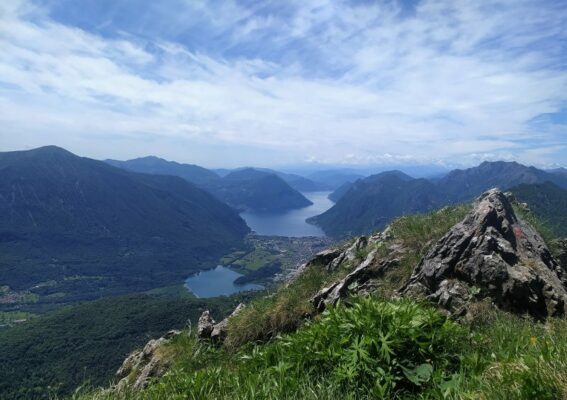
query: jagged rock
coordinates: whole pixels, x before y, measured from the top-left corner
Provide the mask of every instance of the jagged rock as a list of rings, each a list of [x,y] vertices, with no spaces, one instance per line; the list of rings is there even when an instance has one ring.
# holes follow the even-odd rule
[[[216,324],[210,315],[209,311],[204,311],[199,320],[198,330],[198,334],[199,338],[204,339],[209,339],[216,343],[222,343],[226,337],[229,319],[239,314],[246,306],[241,302],[230,315],[226,318]]]
[[[356,239],[351,246],[347,248],[347,250],[342,252],[336,257],[327,264],[326,265],[326,269],[329,271],[334,271],[338,269],[344,262],[353,262],[357,257],[360,251],[365,248],[368,244],[368,240],[365,236],[361,236]]]
[[[306,267],[315,266],[325,266],[325,267],[335,260],[338,257],[342,255],[343,251],[340,249],[328,249],[320,252],[315,255],[310,261],[306,263]]]
[[[198,321],[197,334],[199,338],[210,338],[212,332],[215,324],[214,320],[211,316],[209,310],[205,310],[200,317]]]
[[[361,264],[345,277],[329,286],[322,289],[310,300],[317,311],[321,312],[327,307],[331,305],[335,305],[339,299],[344,298],[355,293],[361,294],[370,292],[371,285],[369,280],[381,276],[387,269],[397,266],[400,261],[395,258],[380,261],[376,259],[377,250],[372,250]]]
[[[411,278],[402,290],[402,295],[415,296],[424,296],[448,310],[450,314],[458,317],[466,315],[469,304],[487,298],[500,308],[520,314],[527,313],[537,318],[564,315],[567,297],[566,282],[563,271],[552,257],[543,240],[533,227],[516,216],[509,201],[502,192],[492,189],[478,198],[474,208],[464,220],[453,227],[427,254],[416,268]]]
[[[160,377],[166,372],[169,366],[170,362],[169,358],[165,358],[159,353],[159,348],[176,336],[182,332],[176,330],[172,330],[162,337],[158,339],[153,339],[148,342],[141,351],[134,351],[125,359],[122,365],[115,374],[115,377],[118,382],[117,387],[119,390],[128,386],[135,390],[139,390],[145,388],[152,378]]]

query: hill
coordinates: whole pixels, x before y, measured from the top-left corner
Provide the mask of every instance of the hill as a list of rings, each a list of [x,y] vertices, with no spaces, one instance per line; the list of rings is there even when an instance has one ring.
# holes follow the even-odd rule
[[[326,184],[320,183],[299,175],[290,173],[286,173],[270,169],[262,168],[255,168],[258,170],[270,173],[278,176],[284,180],[288,185],[297,191],[302,192],[309,192],[324,191],[330,189]]]
[[[179,163],[162,159],[154,156],[149,156],[125,161],[111,160],[104,160],[108,164],[131,171],[149,174],[170,175],[177,176],[197,185],[203,185],[211,181],[219,179],[218,175],[212,171],[196,165]]]
[[[143,290],[179,282],[196,270],[211,266],[223,253],[236,246],[240,246],[249,229],[244,222],[233,210],[204,191],[177,177],[140,174],[118,169],[103,162],[76,156],[58,147],[45,147],[29,151],[0,153],[0,211],[3,217],[0,221],[0,282],[15,291],[40,297],[40,302],[63,303],[113,294]],[[3,301],[2,308],[19,306]]]
[[[305,207],[312,204],[309,200],[305,198],[302,194],[292,188],[281,178],[271,173],[249,168],[234,171],[219,180],[206,185],[207,190],[221,200],[239,210],[245,210],[249,209],[263,211],[283,211]]]
[[[319,186],[315,183],[297,175],[280,173],[276,171],[265,169],[242,168],[231,171],[225,170],[220,174],[195,165],[183,164],[165,160],[155,157],[145,157],[127,161],[105,160],[110,164],[128,170],[150,174],[168,175],[177,176],[197,185],[206,191],[212,194],[223,202],[241,211],[249,209],[268,211],[283,211],[307,206],[311,204],[298,190],[307,191],[318,190]]]
[[[437,207],[439,200],[435,185],[424,179],[414,179],[398,171],[388,171],[356,181],[331,209],[322,214],[309,219],[308,222],[321,226],[329,236],[337,236],[354,235],[374,231],[382,228],[394,218],[403,215],[426,211]]]
[[[332,201],[336,203],[341,198],[350,190],[354,183],[350,182],[346,182],[340,186],[327,196]]]
[[[470,200],[491,187],[498,187],[504,190],[520,184],[532,184],[548,182],[552,182],[563,188],[567,188],[567,177],[551,173],[532,167],[528,167],[515,162],[508,162],[499,161],[495,162],[484,162],[477,167],[461,170],[454,170],[438,181],[437,185],[444,195],[447,202],[457,202]]]
[[[86,381],[94,385],[107,385],[127,354],[153,337],[158,337],[173,329],[182,329],[191,323],[195,324],[204,309],[210,309],[222,316],[229,313],[244,296],[203,300],[190,298],[174,299],[158,298],[147,295],[138,294],[103,299],[63,308],[9,329],[0,331],[0,399],[46,399],[69,394],[79,385]]]
[[[554,184],[549,182],[541,184],[524,184],[513,187],[510,190],[516,197],[518,201],[526,203],[531,211],[551,229],[556,236],[561,237],[567,237],[567,190],[562,189]]]
[[[335,205],[323,214],[311,218],[309,222],[319,225],[327,234],[338,237],[347,235],[368,233],[383,227],[394,218],[408,213],[425,212],[434,208],[469,201],[491,187],[507,189],[520,184],[533,184],[551,182],[563,188],[567,188],[567,177],[512,162],[484,162],[478,166],[463,170],[454,170],[442,178],[433,180],[414,179],[398,171],[398,179],[383,180],[384,174],[377,174],[359,181],[341,197],[337,195],[338,199]]]

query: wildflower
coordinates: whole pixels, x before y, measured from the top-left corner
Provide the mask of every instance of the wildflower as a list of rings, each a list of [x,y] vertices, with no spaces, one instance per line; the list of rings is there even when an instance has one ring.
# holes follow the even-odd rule
[[[537,337],[533,336],[530,337],[530,342],[532,346],[535,346],[537,343]]]

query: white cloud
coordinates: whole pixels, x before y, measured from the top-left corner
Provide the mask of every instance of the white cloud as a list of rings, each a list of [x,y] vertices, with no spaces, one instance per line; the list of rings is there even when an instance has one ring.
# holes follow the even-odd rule
[[[567,101],[567,73],[559,67],[563,54],[553,46],[566,36],[560,27],[567,22],[567,12],[553,6],[541,7],[537,1],[496,0],[483,2],[423,0],[411,16],[401,18],[396,3],[351,6],[344,2],[321,0],[314,2],[295,2],[284,12],[247,8],[231,0],[214,9],[205,2],[188,2],[171,24],[180,29],[182,19],[211,28],[211,49],[219,34],[227,53],[193,51],[185,45],[157,35],[150,41],[127,34],[113,39],[50,20],[46,11],[22,1],[0,4],[0,147],[7,149],[53,143],[67,145],[83,136],[100,143],[96,146],[76,147],[83,154],[100,157],[112,156],[112,136],[133,138],[146,135],[161,137],[163,151],[180,141],[188,145],[188,161],[206,163],[215,153],[194,154],[189,148],[192,141],[281,152],[280,162],[300,161],[309,158],[331,162],[403,162],[445,159],[461,160],[463,156],[489,154],[540,163],[565,157],[566,127],[556,125],[547,129],[532,126],[529,121],[541,114],[558,112]],[[254,164],[248,153],[235,163]],[[139,155],[134,147],[119,154]]]

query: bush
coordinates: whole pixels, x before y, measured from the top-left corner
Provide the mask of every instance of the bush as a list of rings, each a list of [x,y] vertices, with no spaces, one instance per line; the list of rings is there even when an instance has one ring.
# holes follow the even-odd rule
[[[122,393],[123,398],[160,399],[273,399],[400,398],[406,395],[424,393],[447,386],[452,380],[452,374],[459,369],[458,349],[466,331],[429,307],[406,300],[388,301],[356,297],[349,305],[342,304],[328,310],[317,321],[311,322],[294,334],[276,338],[264,345],[251,345],[234,354],[223,349],[204,346],[193,338],[177,338],[172,345],[178,353],[178,360],[172,371],[145,391],[137,394]],[[108,398],[99,392],[97,399]],[[115,392],[110,398],[120,398]]]
[[[295,334],[279,340],[254,354],[250,362],[256,372],[267,371],[272,379],[280,374],[286,378],[286,387],[294,387],[293,383],[307,376],[316,381],[325,381],[344,392],[353,394],[358,397],[370,394],[377,398],[392,398],[398,395],[423,391],[427,387],[438,386],[451,379],[451,373],[457,371],[459,363],[458,347],[465,334],[464,330],[432,308],[408,300],[388,301],[365,298],[355,298],[349,306],[340,306],[327,310],[321,319]]]

